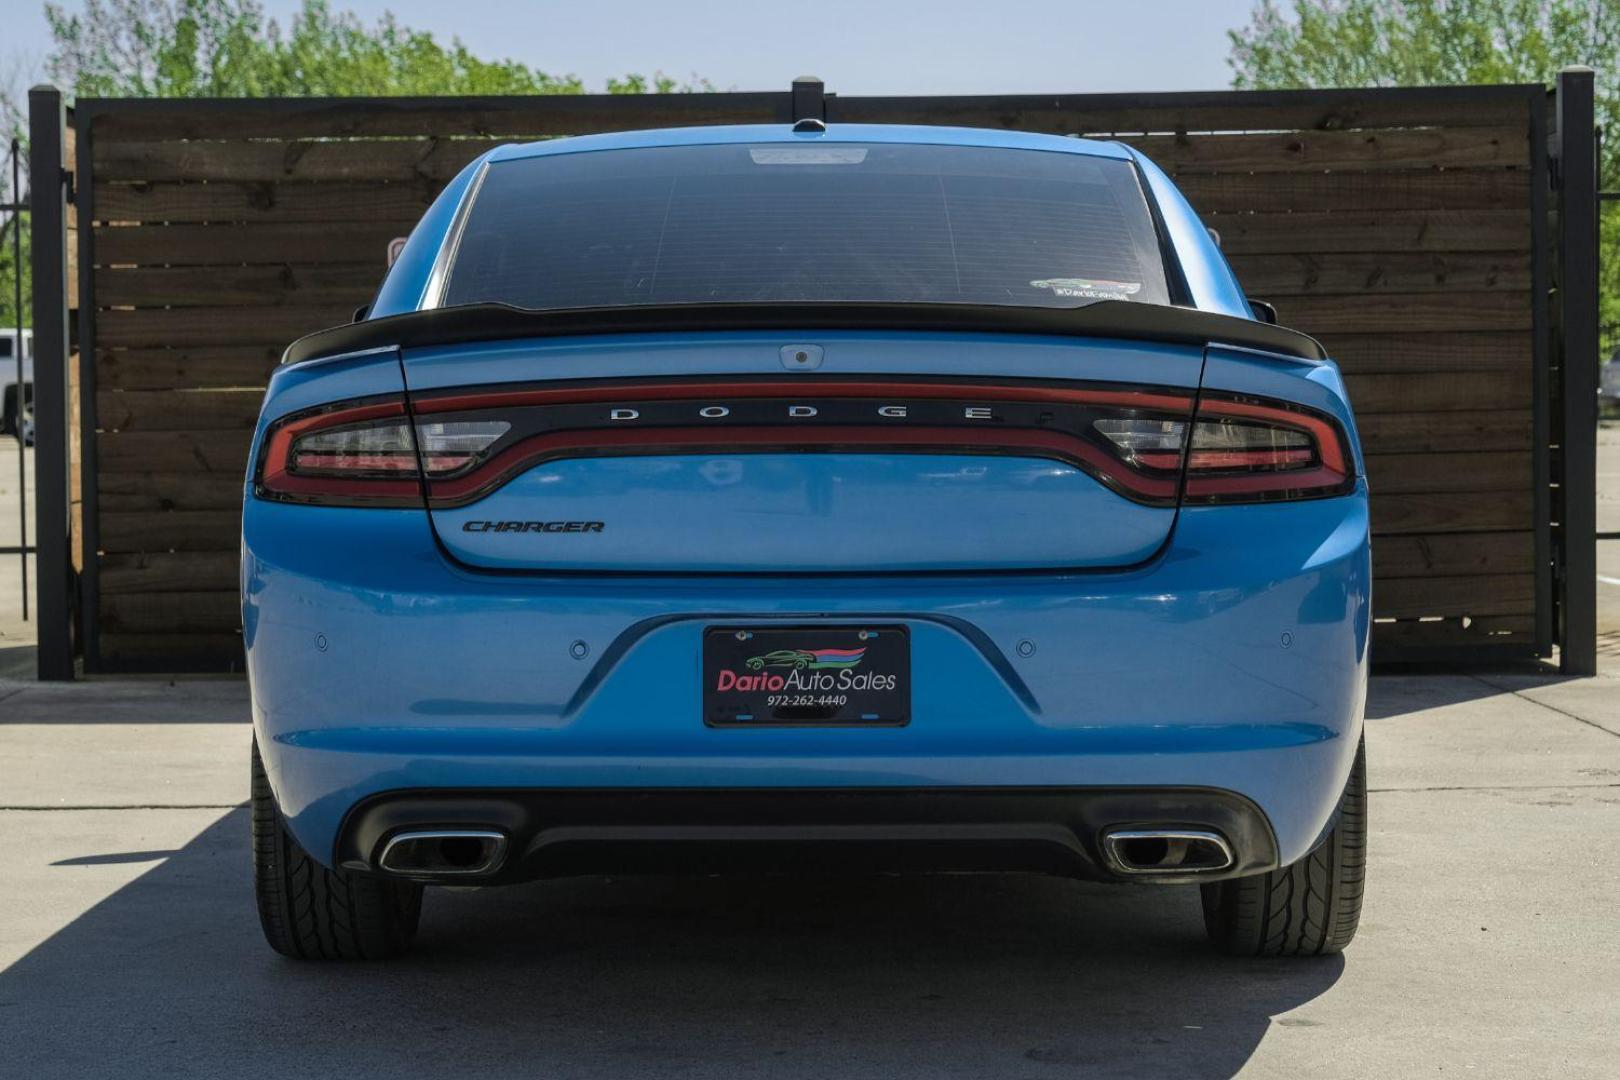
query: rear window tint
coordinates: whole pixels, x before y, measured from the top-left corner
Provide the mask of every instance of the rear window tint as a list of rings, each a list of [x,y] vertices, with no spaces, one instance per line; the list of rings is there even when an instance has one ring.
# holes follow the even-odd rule
[[[932,145],[792,144],[690,146],[586,152],[491,163],[479,185],[457,248],[442,301],[446,306],[490,301],[537,309],[713,302],[884,301],[1074,307],[1109,298],[1167,304],[1168,290],[1156,233],[1134,169],[1128,162],[1068,153]]]

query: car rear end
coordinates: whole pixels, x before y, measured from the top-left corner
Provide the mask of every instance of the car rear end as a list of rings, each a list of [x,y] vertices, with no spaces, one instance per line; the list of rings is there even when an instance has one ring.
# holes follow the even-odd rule
[[[597,871],[829,868],[1037,870],[1116,881],[1241,881],[1277,872],[1313,855],[1339,822],[1359,743],[1369,616],[1367,504],[1351,414],[1337,369],[1309,341],[1243,317],[1241,293],[1184,202],[1153,167],[1123,148],[1014,135],[869,128],[798,135],[774,128],[662,133],[499,150],[458,178],[414,235],[367,322],[305,342],[273,379],[256,439],[244,517],[243,595],[258,761],[286,841],[327,874],[389,884],[497,882]]]

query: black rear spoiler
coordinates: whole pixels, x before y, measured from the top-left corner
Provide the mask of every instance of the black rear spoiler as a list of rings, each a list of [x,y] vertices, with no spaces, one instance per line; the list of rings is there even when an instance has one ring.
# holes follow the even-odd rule
[[[551,310],[524,309],[500,304],[478,304],[426,310],[343,325],[301,337],[286,350],[282,364],[294,364],[378,348],[435,346],[494,340],[585,335],[723,331],[852,330],[1005,333],[1113,338],[1194,345],[1218,344],[1238,346],[1310,361],[1323,361],[1328,355],[1314,338],[1277,325],[1182,307],[1105,299],[1077,309],[911,302],[800,302],[675,304]]]

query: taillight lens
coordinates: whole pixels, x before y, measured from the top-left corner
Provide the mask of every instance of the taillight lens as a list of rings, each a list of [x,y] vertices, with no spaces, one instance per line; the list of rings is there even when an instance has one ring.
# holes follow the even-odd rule
[[[1093,422],[1094,429],[1108,439],[1125,463],[1136,467],[1162,471],[1179,469],[1187,425],[1183,421],[1163,418],[1119,417],[1099,419]]]
[[[295,475],[354,478],[396,478],[402,475],[415,475],[417,468],[416,454],[406,422],[399,420],[319,430],[294,437],[289,448],[288,471]]]
[[[451,477],[476,467],[492,444],[511,427],[507,421],[418,422],[414,439],[402,401],[381,401],[298,414],[277,422],[266,437],[256,483],[258,494],[271,499],[333,505],[396,506],[422,507],[421,460],[430,478]]]
[[[484,460],[490,447],[511,428],[511,424],[501,419],[451,422],[416,422],[416,432],[425,471],[430,479],[451,477],[469,470]]]
[[[1274,401],[1206,394],[1200,398],[1188,450],[1184,501],[1193,503],[1262,501],[1324,497],[1346,493],[1354,487],[1353,459],[1343,429],[1330,416]]]

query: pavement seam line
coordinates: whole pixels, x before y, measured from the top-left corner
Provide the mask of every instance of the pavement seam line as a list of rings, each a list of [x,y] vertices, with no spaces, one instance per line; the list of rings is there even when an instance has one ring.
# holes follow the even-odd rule
[[[1519,691],[1493,683],[1480,675],[1468,673],[1467,677],[1495,690],[1508,693],[1515,697],[1576,721],[1612,737],[1620,739],[1620,734],[1574,713],[1531,697]]]
[[[134,810],[180,810],[235,809],[245,807],[249,804],[245,801],[237,803],[211,804],[109,804],[83,805],[0,805],[0,812],[97,811]]]
[[[1422,793],[1445,792],[1494,791],[1537,791],[1611,789],[1620,787],[1620,783],[1568,783],[1563,784],[1507,785],[1456,785],[1452,786],[1369,788],[1369,793]]]

